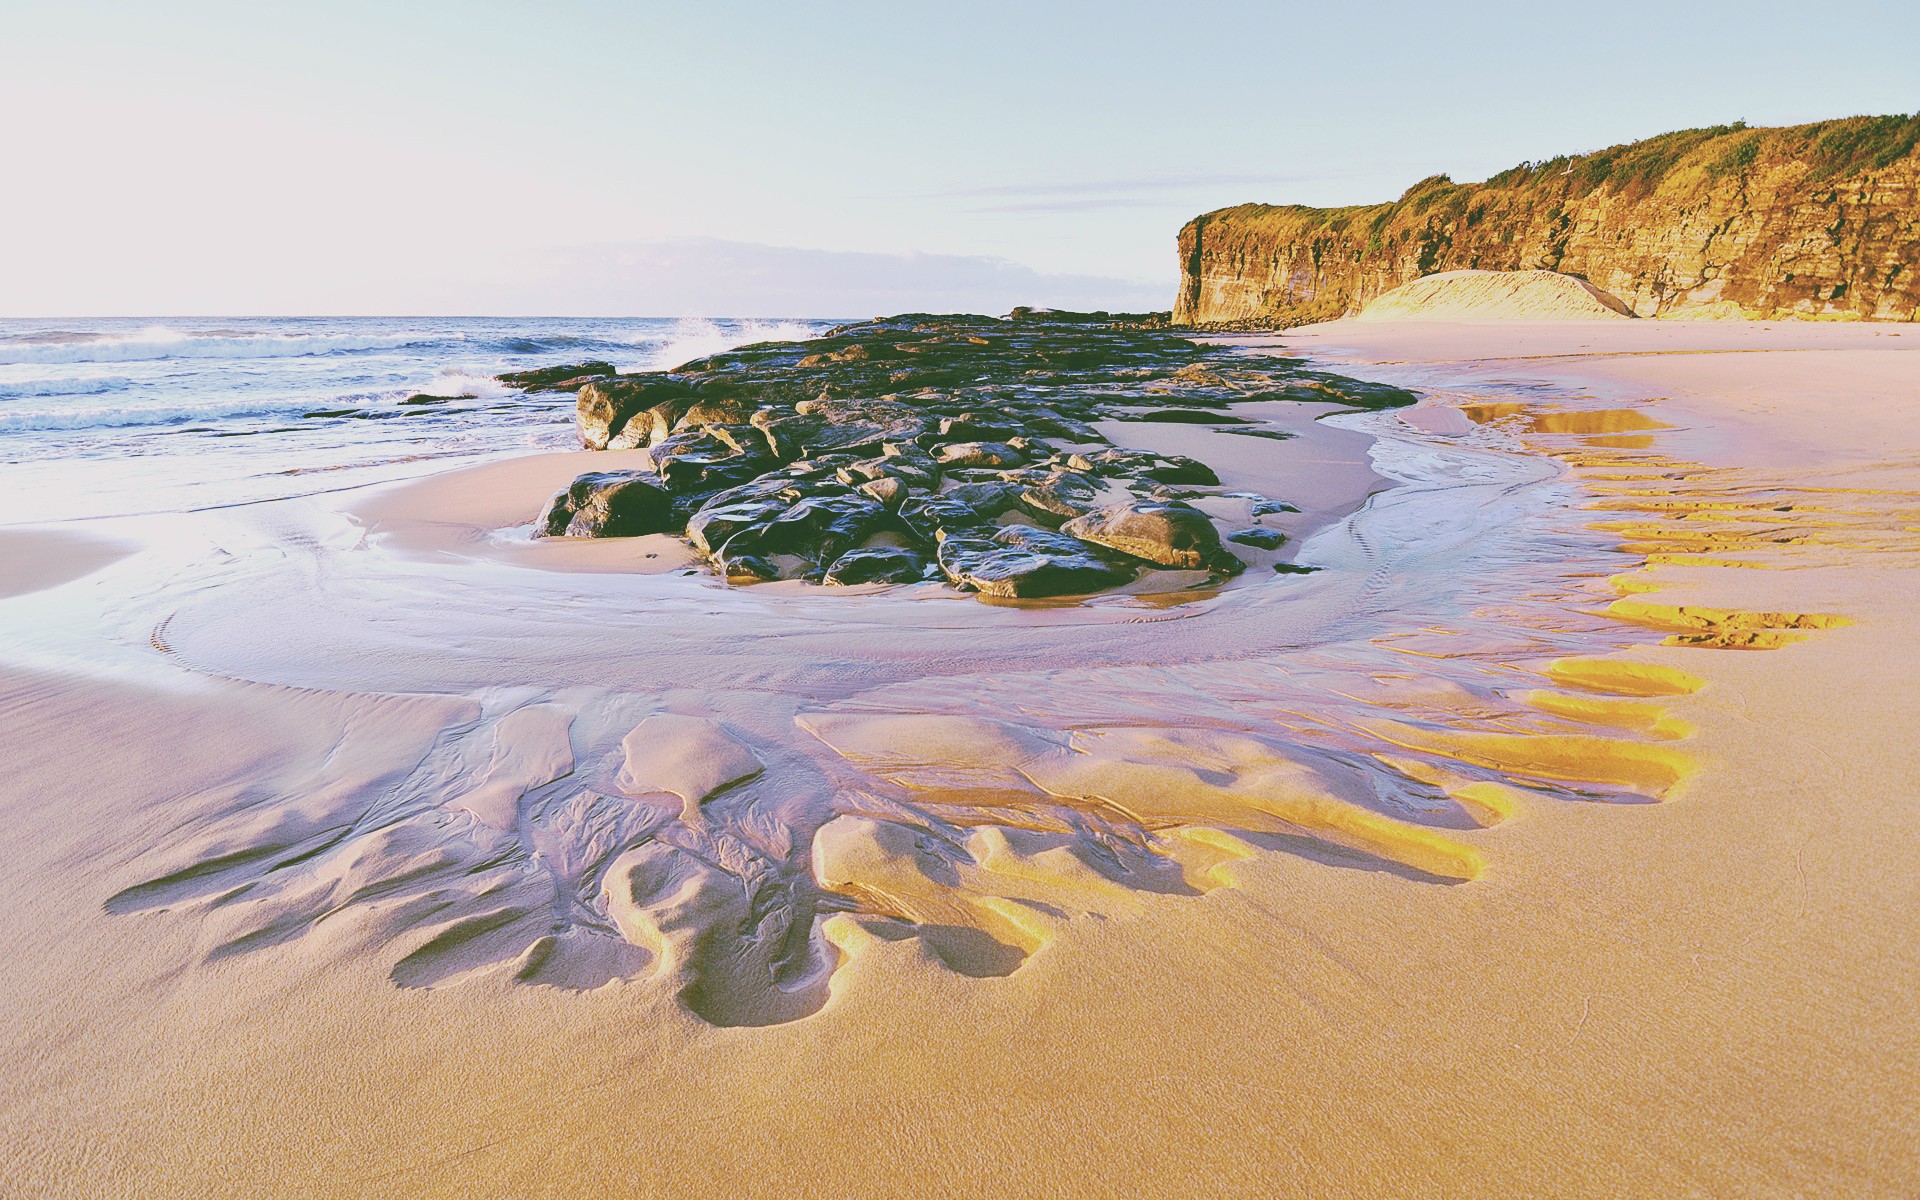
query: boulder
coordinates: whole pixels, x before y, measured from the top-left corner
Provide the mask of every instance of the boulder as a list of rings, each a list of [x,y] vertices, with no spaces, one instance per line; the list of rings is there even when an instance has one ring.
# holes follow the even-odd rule
[[[706,491],[746,482],[775,465],[770,456],[757,452],[743,453],[742,440],[721,427],[705,427],[674,434],[653,446],[650,453],[655,470],[672,490],[684,492]]]
[[[1009,513],[1025,515],[1020,500],[1022,489],[1017,485],[1004,482],[959,484],[937,494],[911,497],[901,506],[900,515],[914,533],[925,541],[933,541],[943,531],[954,531],[993,525]]]
[[[1158,461],[1140,472],[1141,476],[1166,484],[1216,485],[1220,482],[1214,471],[1205,464],[1193,459],[1176,455],[1158,456]]]
[[[637,414],[671,403],[671,418],[666,420],[664,429],[652,418],[626,437],[620,448],[649,445],[663,437],[681,413],[694,402],[690,383],[664,374],[648,374],[597,379],[579,388],[576,403],[576,419],[583,445],[589,449],[607,449],[624,433]]]
[[[535,537],[621,537],[677,531],[680,525],[674,513],[672,497],[656,475],[638,471],[586,473],[551,499],[536,523]]]
[[[771,496],[736,501],[731,503],[710,503],[697,511],[689,521],[686,530],[688,540],[705,555],[714,556],[739,532],[768,523],[788,510],[797,500]]]
[[[1060,471],[1041,481],[1026,486],[1021,492],[1019,498],[1022,507],[1037,520],[1049,526],[1057,526],[1066,521],[1088,514],[1097,508],[1098,486],[1085,476],[1076,472]]]
[[[1256,526],[1233,531],[1226,535],[1226,540],[1263,549],[1275,549],[1287,541],[1287,536],[1281,531],[1265,527]]]
[[[899,478],[883,477],[861,485],[857,490],[877,500],[891,510],[898,510],[907,497],[909,489]]]
[[[1186,503],[1131,499],[1065,523],[1062,532],[1159,565],[1179,569],[1221,569],[1232,556],[1224,551],[1216,528],[1206,514]]]
[[[932,457],[945,468],[989,468],[1002,469],[1020,466],[1027,461],[1026,455],[1011,445],[993,442],[960,442],[937,446],[932,452]]]
[[[924,581],[936,573],[928,557],[919,550],[903,547],[876,546],[853,549],[836,559],[826,573],[823,581],[830,585],[852,585],[872,583],[896,584]]]
[[[710,425],[747,425],[758,410],[757,405],[735,397],[698,400],[685,409],[675,424],[674,430]],[[763,440],[756,436],[756,443]]]
[[[901,529],[897,518],[886,506],[868,495],[850,494],[806,497],[770,519],[740,528],[722,543],[722,553],[763,557],[791,555],[823,568],[876,533]],[[710,540],[714,533],[710,524],[705,533]]]
[[[890,441],[910,442],[932,428],[930,416],[896,400],[821,396],[796,403],[790,416],[769,408],[755,415],[752,422],[763,431],[772,453],[784,460],[826,453],[865,450],[871,453]]]
[[[938,565],[954,586],[995,597],[1022,598],[1087,594],[1132,581],[1136,569],[1100,552],[1097,548],[1069,535],[1024,525],[1008,525],[991,534],[955,534],[942,537],[938,551]]]
[[[609,362],[595,360],[586,362],[531,369],[523,371],[502,373],[494,377],[501,383],[531,392],[552,391],[576,391],[586,383],[595,379],[614,375],[617,369]]]
[[[905,452],[858,460],[838,469],[838,478],[849,484],[884,478],[898,479],[908,487],[931,491],[939,485],[940,468],[930,456],[916,450],[909,450]]]
[[[1131,415],[1130,419],[1161,423],[1219,424],[1248,424],[1250,419],[1222,413],[1193,408],[1151,410]]]

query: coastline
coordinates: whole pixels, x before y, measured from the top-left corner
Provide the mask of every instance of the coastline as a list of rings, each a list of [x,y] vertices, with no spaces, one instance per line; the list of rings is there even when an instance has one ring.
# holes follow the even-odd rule
[[[1474,331],[1336,326],[1289,332],[1279,342],[1346,372],[1441,393],[1416,409],[1367,417],[1459,485],[1422,530],[1412,488],[1330,521],[1299,548],[1366,582],[1368,561],[1441,598],[1466,564],[1521,571],[1491,544],[1419,567],[1419,540],[1481,511],[1493,532],[1523,519],[1497,505],[1510,488],[1603,503],[1754,503],[1793,492],[1799,541],[1651,553],[1764,562],[1776,570],[1680,563],[1593,573],[1592,612],[1542,600],[1565,628],[1533,630],[1544,645],[1606,644],[1634,632],[1601,612],[1617,598],[1726,612],[1829,613],[1852,620],[1759,654],[1639,643],[1624,656],[1706,680],[1672,708],[1702,766],[1666,804],[1582,804],[1525,792],[1498,825],[1437,821],[1447,838],[1484,850],[1488,867],[1465,885],[1439,885],[1280,839],[1189,860],[1184,894],[1155,895],[1073,875],[1083,920],[1022,909],[1031,947],[1013,972],[966,974],[918,939],[890,939],[835,915],[829,999],[805,1019],[740,1028],[702,1021],[660,986],[527,987],[490,975],[450,988],[395,988],[378,953],[384,909],[330,909],[320,950],[255,922],[264,953],[204,958],[221,922],[157,907],[106,917],[109,899],[152,879],[186,824],[200,852],[248,850],[221,806],[320,757],[372,776],[430,758],[444,729],[476,723],[506,688],[581,694],[602,736],[639,710],[606,703],[613,691],[702,701],[762,747],[792,747],[793,693],[848,710],[968,708],[941,683],[969,680],[986,712],[1052,703],[1079,722],[1210,718],[1195,678],[1228,678],[1246,652],[1350,621],[1351,593],[1309,619],[1289,614],[1283,585],[1155,611],[1134,600],[1025,613],[954,599],[904,605],[652,580],[678,642],[657,661],[635,665],[645,632],[616,635],[618,612],[637,615],[626,564],[563,563],[567,584],[506,619],[492,561],[446,588],[426,568],[520,505],[516,491],[571,468],[525,459],[385,491],[359,510],[359,536],[387,537],[392,551],[350,556],[354,526],[320,504],[280,505],[274,523],[320,552],[236,605],[207,605],[217,576],[172,582],[181,620],[118,630],[205,674],[255,681],[130,704],[113,684],[8,673],[10,741],[26,754],[6,804],[25,841],[9,888],[13,1007],[35,1015],[3,1044],[15,1172],[50,1193],[191,1192],[217,1174],[238,1192],[455,1194],[484,1180],[538,1194],[600,1183],[658,1195],[698,1188],[904,1194],[946,1170],[952,1185],[1001,1194],[1110,1194],[1203,1175],[1222,1193],[1391,1189],[1415,1160],[1431,1185],[1579,1194],[1808,1185],[1898,1195],[1916,1172],[1898,1120],[1914,1104],[1915,1021],[1898,990],[1920,953],[1900,923],[1874,920],[1919,898],[1902,849],[1916,829],[1900,784],[1917,773],[1884,714],[1914,711],[1910,432],[1844,420],[1846,392],[1801,362],[1728,377],[1725,356],[1678,353],[1594,359],[1595,337],[1736,341],[1753,329],[1621,323],[1604,332],[1508,325]],[[1573,433],[1650,441],[1515,454],[1497,441],[1526,435],[1440,417],[1467,404],[1563,405],[1645,407],[1675,430]],[[1783,329],[1758,343],[1854,355],[1872,330]],[[1191,671],[1146,677],[1124,647],[1146,620]],[[1221,704],[1293,721],[1276,676],[1255,672]],[[1034,629],[1094,631],[1039,662],[1058,682],[1036,689]],[[1495,646],[1435,686],[1519,671]],[[800,666],[777,671],[727,626],[769,634]],[[925,1156],[908,1160],[847,1130],[896,1130]],[[1916,373],[1850,361],[1841,376],[1899,383]],[[1501,461],[1541,467],[1537,477],[1474,476]],[[466,657],[426,644],[434,612]],[[1524,608],[1524,589],[1497,579],[1485,594]],[[1799,494],[1830,485],[1856,500],[1824,505]],[[523,643],[550,604],[545,647]],[[1446,655],[1432,643],[1396,638],[1414,656]],[[68,585],[108,593],[112,571]],[[491,493],[498,512],[461,513]]]

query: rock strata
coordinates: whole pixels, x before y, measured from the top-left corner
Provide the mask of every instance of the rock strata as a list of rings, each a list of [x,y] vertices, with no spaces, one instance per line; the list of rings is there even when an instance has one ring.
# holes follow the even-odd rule
[[[1180,230],[1178,246],[1183,275],[1173,317],[1175,323],[1283,326],[1350,316],[1382,293],[1424,276],[1455,270],[1548,271],[1577,277],[1618,299],[1636,316],[1835,317],[1911,321],[1920,316],[1920,115],[1852,118],[1787,128],[1753,129],[1740,124],[1679,132],[1598,151],[1522,164],[1478,184],[1460,185],[1441,175],[1417,182],[1395,202],[1333,209],[1249,204],[1203,214]]]
[[[1219,493],[1215,472],[1198,459],[1115,447],[1095,429],[1099,420],[1139,420],[1142,407],[1176,405],[1214,422],[1244,420],[1215,411],[1241,401],[1294,398],[1374,409],[1412,402],[1409,393],[1310,370],[1287,358],[1241,356],[1145,322],[1032,312],[1007,318],[908,315],[841,327],[811,341],[747,346],[663,372],[600,374],[596,363],[502,377],[546,388],[577,381],[577,426],[586,449],[645,448],[652,470],[586,473],[551,500],[535,526],[537,536],[612,537],[664,532],[682,535],[732,581],[795,579],[837,585],[916,583],[940,578],[956,588],[1009,599],[1082,594],[1128,584],[1145,568],[1204,570],[1223,580],[1243,569],[1207,515],[1184,500]]]

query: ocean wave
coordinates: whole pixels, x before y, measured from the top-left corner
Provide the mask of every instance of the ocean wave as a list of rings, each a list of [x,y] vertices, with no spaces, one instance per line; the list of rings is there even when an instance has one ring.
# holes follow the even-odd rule
[[[661,336],[665,340],[649,354],[639,370],[669,370],[691,361],[745,345],[771,341],[800,341],[815,337],[819,327],[803,321],[746,321],[721,323],[707,318],[684,318]]]
[[[500,398],[517,395],[518,391],[500,383],[491,372],[478,367],[442,367],[429,382],[406,394],[449,397]]]
[[[431,343],[466,340],[464,335],[410,331],[374,335],[334,333],[294,334],[217,331],[189,332],[162,326],[155,326],[125,335],[95,335],[78,339],[67,333],[50,333],[37,338],[0,343],[0,364],[48,364],[130,362],[175,359],[247,359],[301,357],[346,352],[392,349]]]
[[[311,398],[270,400],[258,398],[236,398],[225,401],[133,407],[123,405],[65,404],[57,408],[0,407],[0,433],[25,433],[94,430],[175,425],[253,417],[294,417],[303,412],[329,407],[351,407],[347,404]]]
[[[631,338],[574,334],[523,333],[480,340],[473,345],[475,350],[523,356],[550,354],[580,355],[630,351],[637,340],[643,340],[656,335],[644,334]]]
[[[75,402],[72,393],[46,397],[41,405],[22,400],[0,405],[0,433],[56,433],[207,424],[250,419],[278,420],[299,419],[308,413],[353,410],[408,412],[402,402],[416,395],[487,400],[513,399],[532,418],[562,407],[571,415],[571,397],[546,397],[552,404],[529,403],[523,394],[498,383],[490,376],[449,369],[422,386],[268,396],[256,394],[140,403]]]
[[[28,379],[15,382],[0,381],[0,400],[12,400],[59,396],[85,396],[121,391],[133,385],[135,380],[126,376],[89,376],[76,378]]]

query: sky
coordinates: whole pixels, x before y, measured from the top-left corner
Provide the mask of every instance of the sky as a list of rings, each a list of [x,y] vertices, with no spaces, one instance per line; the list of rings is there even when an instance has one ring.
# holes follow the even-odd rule
[[[1198,212],[1247,201],[1330,205],[1387,200],[1430,173],[1475,181],[1513,164],[1738,118],[1757,125],[1920,110],[1920,3],[1867,0],[1836,14],[1809,3],[1246,3],[772,3],[510,0],[0,1],[0,316],[324,314],[859,316],[906,309],[1002,311],[1016,303],[1137,310],[1169,307],[1178,275],[1174,236]]]

